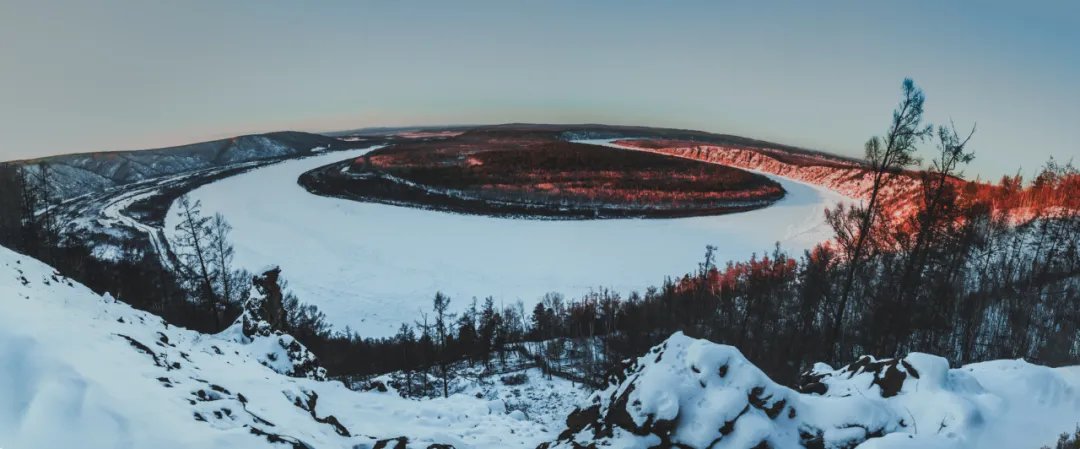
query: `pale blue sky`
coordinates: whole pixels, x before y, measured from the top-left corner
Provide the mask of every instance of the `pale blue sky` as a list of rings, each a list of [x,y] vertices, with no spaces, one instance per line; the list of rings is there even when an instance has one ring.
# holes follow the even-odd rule
[[[681,127],[736,134],[852,155],[861,154],[862,142],[885,127],[905,76],[913,77],[928,93],[928,117],[938,122],[953,119],[962,127],[977,121],[980,130],[973,142],[978,157],[968,173],[993,177],[1041,165],[1050,154],[1066,160],[1080,153],[1080,2],[878,2],[874,1],[776,2],[577,2],[561,1],[421,2],[19,1],[0,1],[0,160],[66,152],[141,148],[185,143],[244,133],[288,129],[317,131],[389,125],[525,122],[593,122]]]

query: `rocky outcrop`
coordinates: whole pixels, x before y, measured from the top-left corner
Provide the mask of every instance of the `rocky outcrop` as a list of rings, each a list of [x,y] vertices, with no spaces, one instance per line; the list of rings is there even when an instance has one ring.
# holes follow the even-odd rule
[[[240,317],[222,334],[239,342],[257,347],[260,363],[286,376],[325,380],[326,376],[325,369],[319,366],[316,356],[292,336],[286,333],[286,313],[283,303],[283,295],[279,283],[280,267],[270,267],[261,274],[253,277],[251,292]]]
[[[826,395],[830,393],[830,384],[835,395],[837,386],[849,386],[853,382],[849,382],[857,376],[864,377],[869,384],[861,383],[867,387],[877,387],[876,393],[884,398],[893,397],[900,393],[907,379],[920,379],[920,373],[907,359],[886,359],[878,360],[870,356],[863,356],[855,362],[835,371],[831,370],[827,365],[819,365],[814,369],[802,375],[797,389],[803,393]]]
[[[251,299],[245,302],[244,311],[241,317],[242,327],[244,335],[248,337],[261,336],[269,336],[275,331],[284,331],[286,324],[286,313],[284,307],[283,294],[279,284],[280,268],[275,266],[267,269],[260,275],[254,276],[252,280],[252,285],[254,289]]]
[[[591,396],[589,404],[576,410],[567,418],[567,427],[555,442],[544,444],[541,448],[586,448],[605,447],[644,448],[656,447],[709,448],[723,441],[726,447],[777,447],[788,436],[796,435],[800,426],[797,393],[773,383],[734,348],[693,339],[677,333],[626,368],[625,379]]]

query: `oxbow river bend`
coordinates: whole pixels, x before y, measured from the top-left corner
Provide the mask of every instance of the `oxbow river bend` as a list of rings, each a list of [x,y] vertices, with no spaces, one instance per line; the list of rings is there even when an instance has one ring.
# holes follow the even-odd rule
[[[717,246],[717,261],[744,260],[771,250],[777,242],[795,256],[831,235],[822,211],[849,199],[831,190],[768,174],[785,188],[787,196],[771,206],[748,212],[716,216],[669,219],[625,219],[570,221],[527,220],[464,215],[324,197],[311,194],[297,184],[297,178],[308,170],[364,154],[369,149],[338,152],[281,162],[208,184],[189,193],[192,198],[201,201],[204,215],[223,214],[231,225],[236,264],[252,272],[269,265],[279,265],[289,287],[302,301],[317,305],[337,329],[349,328],[366,337],[391,336],[402,323],[414,323],[429,307],[437,290],[452,296],[452,310],[461,311],[475,298],[494,297],[497,304],[510,305],[521,299],[527,312],[547,292],[560,292],[569,299],[602,287],[624,294],[662,283],[666,276],[680,276],[696,269],[708,244]],[[178,218],[174,203],[165,222],[170,241]],[[582,141],[608,145],[607,141]]]

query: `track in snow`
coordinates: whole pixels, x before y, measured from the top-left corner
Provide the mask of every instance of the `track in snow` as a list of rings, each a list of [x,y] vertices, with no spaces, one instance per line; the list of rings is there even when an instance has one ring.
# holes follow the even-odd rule
[[[251,271],[269,264],[279,264],[289,285],[302,301],[317,305],[337,328],[349,327],[364,336],[391,336],[403,322],[412,323],[428,310],[436,290],[452,296],[452,309],[461,310],[475,297],[481,299],[490,295],[507,306],[520,299],[528,311],[544,293],[554,291],[572,298],[602,286],[624,294],[662,283],[665,276],[680,276],[697,268],[707,244],[718,246],[717,261],[748,259],[754,253],[770,252],[776,242],[795,256],[828,238],[830,232],[822,214],[825,208],[850,199],[826,189],[768,174],[785,188],[787,195],[770,207],[737,214],[673,219],[622,219],[571,221],[524,220],[465,215],[337,199],[310,194],[297,184],[297,178],[308,170],[364,154],[370,149],[339,152],[277,163],[205,185],[188,194],[202,202],[204,215],[221,212],[234,227],[232,235],[238,264]],[[175,209],[170,209],[164,228],[170,239],[177,220]]]

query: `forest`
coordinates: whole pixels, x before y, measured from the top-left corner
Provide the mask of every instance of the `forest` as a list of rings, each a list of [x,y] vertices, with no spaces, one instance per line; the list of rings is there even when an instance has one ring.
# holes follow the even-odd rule
[[[1080,364],[1080,172],[1069,163],[1049,161],[1031,181],[1011,175],[996,183],[955,181],[975,155],[969,144],[970,132],[923,123],[923,92],[909,80],[883,134],[866,142],[866,171],[874,180],[870,200],[826,212],[835,237],[804,254],[789,254],[778,246],[744,261],[715,261],[712,247],[705,247],[697,270],[679,278],[659,280],[655,288],[627,294],[600,289],[575,299],[551,292],[529,310],[522,303],[502,304],[495,298],[451,298],[433,291],[432,309],[403,324],[395,337],[373,339],[330,329],[318,309],[291,295],[286,295],[287,320],[283,327],[311,349],[333,377],[359,377],[398,371],[442,378],[442,395],[455,366],[463,363],[487,365],[512,353],[525,353],[546,371],[601,386],[629,357],[635,357],[676,331],[734,346],[776,380],[791,385],[817,361],[841,366],[866,353],[885,358],[917,351],[941,355],[955,364],[998,358],[1022,358],[1045,365]],[[235,320],[248,293],[252,275],[233,267],[228,224],[222,216],[203,217],[197,202],[181,197],[181,243],[174,249],[178,270],[166,270],[152,253],[111,263],[90,257],[90,243],[58,238],[46,167],[1,165],[0,174],[0,244],[48,262],[68,276],[176,324],[205,332],[217,332]],[[895,173],[918,168],[920,187],[916,210],[900,224],[886,218],[890,205],[880,198]],[[465,301],[464,313],[451,314],[451,301]],[[930,160],[919,165],[921,152]]]
[[[557,132],[524,131],[512,128],[472,130],[445,140],[405,142],[382,148],[342,166],[324,167],[302,177],[301,182],[310,192],[364,201],[379,202],[472,214],[553,218],[673,217],[711,215],[766,206],[784,196],[783,188],[767,177],[732,167],[643,152],[635,152],[561,140]]]

